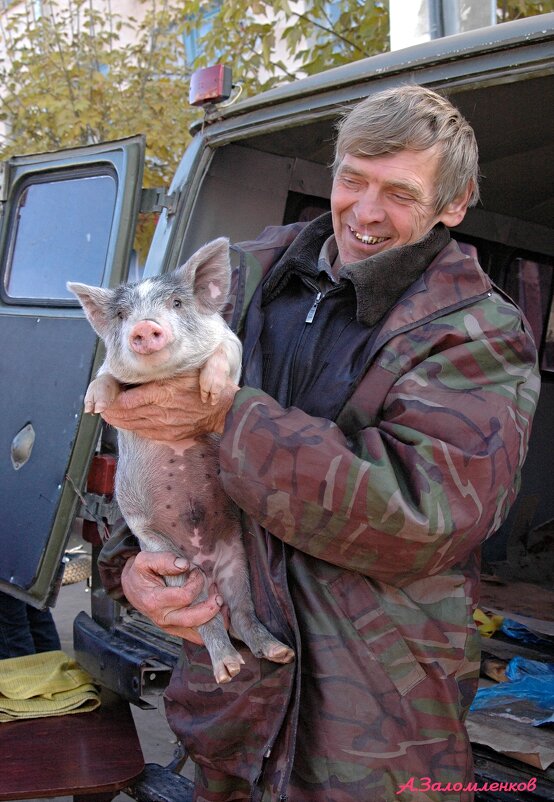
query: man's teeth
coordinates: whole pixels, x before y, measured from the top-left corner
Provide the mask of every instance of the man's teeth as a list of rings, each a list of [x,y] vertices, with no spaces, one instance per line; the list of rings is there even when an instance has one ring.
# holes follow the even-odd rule
[[[357,239],[363,243],[373,245],[378,244],[386,240],[386,237],[375,237],[368,235],[362,235],[355,231],[351,229],[351,230],[355,237]]]

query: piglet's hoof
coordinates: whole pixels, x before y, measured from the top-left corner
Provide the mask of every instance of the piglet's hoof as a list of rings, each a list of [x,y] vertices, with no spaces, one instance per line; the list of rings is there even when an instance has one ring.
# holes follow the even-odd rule
[[[224,684],[230,682],[232,678],[240,672],[241,665],[245,662],[238,652],[234,651],[234,653],[226,655],[214,665],[214,674],[217,684]]]
[[[275,642],[268,646],[264,651],[264,656],[271,661],[284,664],[292,662],[295,658],[294,650],[279,642]]]
[[[84,400],[84,405],[85,413],[89,413],[94,414],[103,412],[118,396],[120,387],[118,382],[109,374],[102,374],[92,381],[87,390]]]

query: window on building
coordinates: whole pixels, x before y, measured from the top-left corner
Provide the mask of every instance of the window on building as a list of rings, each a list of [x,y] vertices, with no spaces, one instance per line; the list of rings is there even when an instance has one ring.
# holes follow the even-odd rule
[[[197,27],[187,34],[183,35],[183,40],[185,48],[186,60],[187,65],[193,66],[196,60],[201,54],[199,44],[204,36],[208,33],[213,23],[213,19],[220,9],[222,4],[222,0],[213,0],[203,14],[202,19],[198,21]]]

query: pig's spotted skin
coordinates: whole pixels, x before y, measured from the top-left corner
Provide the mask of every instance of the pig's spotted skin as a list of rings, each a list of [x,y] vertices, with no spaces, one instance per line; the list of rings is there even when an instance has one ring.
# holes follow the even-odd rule
[[[218,575],[227,569],[233,544],[237,539],[240,527],[238,510],[223,490],[218,475],[217,437],[211,436],[198,439],[179,455],[169,444],[147,441],[127,432],[120,432],[120,458],[117,479],[117,494],[123,514],[131,528],[150,550],[170,549],[175,551],[203,569],[211,580],[217,562]],[[133,449],[134,459],[125,459],[125,449]],[[133,471],[132,466],[140,463],[140,471]],[[136,459],[138,449],[140,449],[140,460]]]

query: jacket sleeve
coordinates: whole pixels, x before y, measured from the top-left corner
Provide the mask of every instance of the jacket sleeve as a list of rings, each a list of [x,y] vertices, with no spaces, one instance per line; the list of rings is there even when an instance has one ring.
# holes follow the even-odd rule
[[[139,542],[122,519],[113,529],[109,537],[105,542],[99,554],[97,562],[100,578],[103,586],[110,596],[124,606],[128,606],[121,584],[121,573],[125,564],[129,558],[136,555],[140,550]]]
[[[226,491],[252,518],[282,540],[311,555],[383,582],[399,586],[442,571],[464,560],[474,548],[499,527],[515,497],[539,387],[534,344],[519,321],[514,329],[514,314],[508,331],[484,332],[479,314],[465,311],[441,327],[444,333],[423,351],[398,359],[394,341],[380,358],[380,369],[391,372],[390,386],[377,419],[347,438],[338,426],[328,420],[311,417],[295,407],[284,409],[265,393],[246,387],[237,394],[221,445],[221,474]],[[371,394],[370,372],[359,387]],[[402,371],[394,374],[394,366],[402,364]]]

